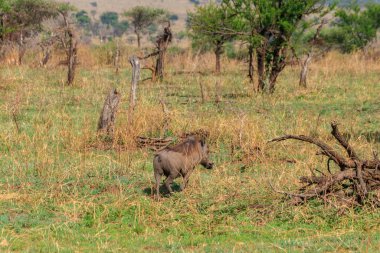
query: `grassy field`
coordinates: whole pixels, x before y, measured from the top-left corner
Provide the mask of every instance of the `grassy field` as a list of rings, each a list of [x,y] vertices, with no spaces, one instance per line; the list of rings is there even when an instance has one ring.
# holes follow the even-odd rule
[[[360,55],[344,56],[333,53],[312,66],[309,87],[301,90],[297,85],[298,67],[288,67],[280,77],[277,90],[273,95],[255,94],[245,77],[245,64],[225,59],[221,91],[222,103],[214,103],[215,79],[211,72],[213,61],[210,55],[194,59],[185,55],[169,58],[167,81],[160,84],[145,82],[138,87],[138,103],[132,124],[127,123],[130,70],[127,66],[117,77],[111,66],[98,65],[95,52],[90,58],[82,60],[74,87],[64,87],[65,68],[51,66],[45,69],[28,66],[2,66],[0,74],[0,252],[184,252],[380,252],[380,210],[371,207],[351,208],[316,200],[301,206],[292,206],[288,199],[274,192],[269,186],[269,181],[278,189],[293,191],[299,186],[298,177],[310,174],[312,169],[326,170],[326,160],[316,155],[315,147],[291,141],[278,144],[268,144],[267,140],[288,133],[313,135],[333,144],[329,127],[330,120],[341,122],[341,130],[351,136],[350,141],[362,156],[371,157],[373,149],[380,151],[380,63],[363,59]],[[209,141],[215,166],[214,170],[196,169],[186,190],[157,201],[152,198],[153,175],[152,160],[154,152],[137,148],[134,140],[136,136],[175,136],[198,129],[207,129],[210,133]],[[116,138],[111,149],[105,148],[104,140],[96,134],[97,121],[106,95],[111,87],[117,87],[122,96],[116,127]],[[165,100],[170,111],[168,131],[162,130],[165,119],[159,101],[160,97]],[[204,74],[179,74],[179,70],[204,69]],[[200,83],[204,86],[208,100],[201,104]],[[182,180],[178,179],[176,189]]]

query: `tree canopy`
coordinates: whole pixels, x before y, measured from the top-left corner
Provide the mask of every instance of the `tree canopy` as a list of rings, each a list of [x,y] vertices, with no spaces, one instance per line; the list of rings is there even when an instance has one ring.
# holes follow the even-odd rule
[[[228,7],[232,16],[240,17],[240,25],[237,30],[231,31],[222,27],[219,32],[226,34],[235,33],[249,42],[255,45],[257,56],[257,64],[259,79],[259,84],[258,89],[263,91],[266,87],[270,93],[274,91],[277,78],[286,65],[286,58],[288,51],[291,37],[296,30],[299,23],[307,16],[320,13],[326,7],[326,0],[306,0],[302,1],[296,0],[223,0],[222,4]]]
[[[83,11],[80,11],[75,14],[76,20],[78,22],[79,26],[84,27],[82,28],[88,29],[90,27],[91,23],[91,19],[86,11],[82,10]]]
[[[119,17],[118,13],[114,12],[104,12],[100,17],[101,22],[105,25],[109,26],[113,26],[117,24],[119,19]]]
[[[193,46],[202,49],[209,48],[213,47],[216,57],[216,72],[219,73],[220,71],[220,56],[223,51],[223,47],[224,43],[236,37],[235,33],[220,32],[221,28],[225,30],[235,30],[237,23],[236,25],[237,20],[231,17],[231,13],[228,12],[228,7],[212,2],[206,5],[196,7],[195,12],[188,13],[188,25],[191,31],[190,35],[193,42]]]
[[[328,43],[345,53],[349,53],[361,49],[363,49],[377,37],[377,33],[380,27],[380,4],[370,3],[363,8],[356,4],[350,5],[347,7],[339,9],[335,14],[336,18],[331,29],[324,31],[323,35]]]
[[[8,33],[12,33],[22,31],[28,31],[37,30],[41,28],[41,23],[45,20],[52,17],[56,16],[58,14],[58,10],[61,5],[52,1],[48,0],[0,0],[0,32],[1,38]]]
[[[137,6],[124,13],[125,16],[130,19],[132,25],[135,33],[137,36],[138,45],[140,48],[141,44],[141,35],[147,32],[149,27],[153,24],[160,21],[169,20],[169,13],[166,11],[162,9],[158,8],[147,7],[141,6]]]

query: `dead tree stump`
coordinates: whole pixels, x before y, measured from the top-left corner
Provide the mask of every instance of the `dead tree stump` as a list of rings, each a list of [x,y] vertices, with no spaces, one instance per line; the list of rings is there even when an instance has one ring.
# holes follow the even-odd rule
[[[114,131],[114,126],[115,122],[116,114],[120,100],[120,95],[114,87],[109,93],[104,103],[104,105],[99,119],[98,126],[98,132],[106,132],[108,136],[109,135],[112,136]]]
[[[158,37],[156,42],[156,46],[158,51],[158,56],[156,61],[155,76],[162,80],[164,76],[164,63],[166,51],[168,46],[172,39],[172,33],[170,27],[170,22],[169,22],[167,27],[164,28],[164,30],[163,34]]]
[[[133,111],[135,109],[137,98],[137,86],[140,79],[140,62],[137,56],[131,56],[129,60],[132,67],[132,78],[131,83],[130,102],[130,109]]]
[[[71,30],[68,30],[69,41],[69,45],[67,50],[68,64],[68,71],[67,84],[69,85],[73,84],[75,76],[75,74],[77,63],[78,43],[74,32],[70,29]]]
[[[170,27],[170,22],[169,22],[167,27],[164,28],[164,32],[160,35],[157,37],[156,44],[156,50],[153,52],[145,56],[141,57],[138,58],[141,60],[145,60],[151,57],[157,56],[155,66],[143,66],[142,69],[147,69],[151,71],[152,75],[151,79],[153,82],[157,80],[157,78],[161,80],[163,79],[164,75],[165,56],[169,44],[172,40],[172,35],[173,37]]]
[[[68,68],[67,79],[67,85],[72,85],[74,81],[76,69],[78,62],[77,56],[78,54],[78,41],[77,36],[72,25],[68,20],[69,16],[67,15],[69,15],[67,11],[61,11],[58,13],[60,13],[63,19],[64,23],[64,28],[63,26],[64,34],[60,37],[61,43],[62,45],[65,50],[67,58],[67,59],[66,63]]]
[[[300,189],[298,193],[290,193],[276,190],[276,192],[287,195],[293,199],[295,204],[300,204],[314,198],[320,198],[324,200],[337,199],[343,200],[354,205],[361,205],[370,203],[378,207],[380,206],[380,161],[375,153],[372,160],[364,160],[356,153],[352,147],[339,131],[337,122],[331,122],[332,131],[331,134],[347,153],[347,156],[342,155],[330,146],[318,139],[312,137],[301,135],[286,135],[272,140],[269,142],[278,142],[290,139],[298,140],[316,145],[320,150],[317,154],[322,155],[327,157],[327,170],[328,174],[323,173],[321,176],[314,175],[300,178],[300,182],[304,184]],[[333,173],[330,168],[331,160],[339,167],[339,171]]]

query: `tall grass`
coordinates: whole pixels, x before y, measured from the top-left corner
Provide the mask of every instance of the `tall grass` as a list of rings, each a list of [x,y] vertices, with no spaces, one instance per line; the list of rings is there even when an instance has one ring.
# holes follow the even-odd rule
[[[4,65],[1,69],[0,124],[0,251],[121,251],[252,251],[378,251],[380,246],[380,211],[369,208],[348,209],[317,201],[301,206],[291,206],[283,196],[275,194],[269,186],[270,181],[278,188],[290,191],[299,187],[298,178],[316,168],[325,172],[325,160],[315,155],[315,148],[299,143],[267,144],[268,139],[287,133],[311,135],[330,142],[329,125],[330,120],[339,120],[343,131],[350,137],[350,141],[362,155],[371,156],[373,150],[379,150],[380,105],[379,98],[380,64],[358,55],[343,55],[332,53],[312,64],[308,89],[298,88],[298,66],[288,67],[280,77],[276,92],[272,95],[256,94],[245,76],[246,63],[233,60],[223,59],[222,103],[214,103],[215,92],[214,60],[212,55],[193,55],[190,51],[167,58],[167,75],[163,83],[142,82],[138,88],[138,103],[132,123],[128,118],[128,100],[131,71],[127,60],[133,49],[123,48],[122,71],[117,76],[108,60],[109,48],[81,48],[79,73],[73,87],[64,87],[65,67],[57,65],[63,56],[58,54],[46,69],[36,67],[33,56],[24,66]],[[213,171],[197,169],[191,178],[189,188],[159,202],[152,199],[152,151],[136,147],[135,137],[140,135],[156,137],[175,136],[198,129],[207,129],[210,133],[209,141],[216,167]],[[96,134],[97,121],[106,95],[111,87],[117,87],[122,94],[122,100],[116,121],[115,138],[111,146],[103,145],[105,140]],[[163,98],[169,110],[169,129],[165,132],[163,128],[165,117],[159,102]],[[200,81],[206,94],[206,102],[201,102]]]

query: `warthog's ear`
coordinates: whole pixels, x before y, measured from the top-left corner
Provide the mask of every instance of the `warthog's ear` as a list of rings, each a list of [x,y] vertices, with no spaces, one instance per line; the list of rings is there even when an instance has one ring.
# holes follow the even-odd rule
[[[205,141],[206,140],[202,139],[200,141],[202,147],[204,147],[205,143]]]

